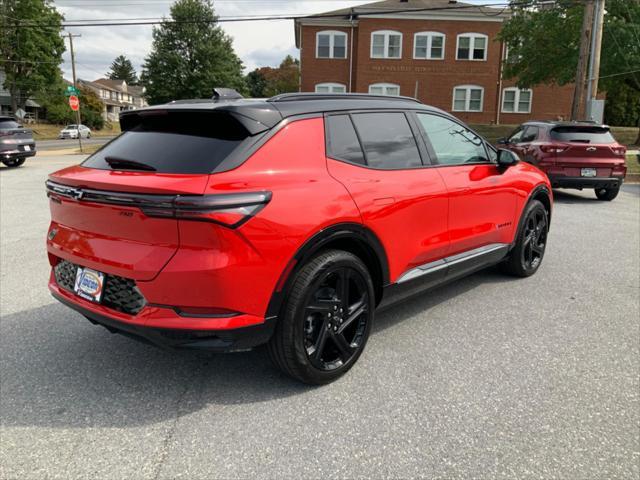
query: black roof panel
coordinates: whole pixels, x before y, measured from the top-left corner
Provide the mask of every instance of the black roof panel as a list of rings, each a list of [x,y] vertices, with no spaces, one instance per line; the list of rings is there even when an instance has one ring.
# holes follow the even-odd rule
[[[224,112],[228,112],[244,125],[251,134],[256,134],[273,127],[283,119],[291,116],[339,111],[362,110],[406,109],[432,111],[444,113],[439,109],[425,105],[412,98],[359,94],[326,94],[301,93],[280,95],[267,99],[244,99],[224,101],[217,101],[210,99],[174,101],[166,104],[147,107],[139,109],[126,111],[120,114],[121,118],[138,115],[151,115],[159,111],[195,111],[212,110]]]

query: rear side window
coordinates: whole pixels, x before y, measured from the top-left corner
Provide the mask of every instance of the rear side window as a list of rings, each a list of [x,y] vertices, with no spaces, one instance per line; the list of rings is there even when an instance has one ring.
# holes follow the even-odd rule
[[[350,118],[348,115],[335,115],[326,118],[327,140],[328,155],[333,158],[359,164],[365,164],[363,151]]]
[[[590,143],[595,144],[602,143],[604,144],[615,143],[615,139],[611,134],[608,128],[593,126],[563,126],[553,128],[550,133],[551,138],[556,141],[565,142]]]
[[[127,119],[122,123],[125,130],[122,134],[86,160],[82,165],[86,167],[111,170],[126,169],[127,164],[140,166],[160,173],[187,174],[207,174],[213,172],[249,135],[242,125],[228,114],[215,112],[168,112],[164,111],[154,115],[144,116],[138,115]]]
[[[416,141],[405,114],[392,112],[388,113],[377,113],[353,114],[352,118],[363,146],[366,157],[366,161],[369,166],[382,169],[402,169],[420,167],[422,163]]]
[[[16,121],[10,120],[6,119],[8,120],[0,120],[0,129],[10,129],[19,128],[20,126]]]
[[[536,140],[538,138],[539,128],[534,126],[527,126],[524,131],[522,135],[521,142],[532,142]]]

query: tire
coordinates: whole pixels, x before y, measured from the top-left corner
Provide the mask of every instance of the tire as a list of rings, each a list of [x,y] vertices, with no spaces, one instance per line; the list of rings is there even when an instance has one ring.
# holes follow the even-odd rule
[[[4,165],[10,168],[15,168],[20,166],[24,164],[27,158],[23,157],[21,158],[17,158],[3,159],[2,162]]]
[[[295,274],[274,333],[267,346],[268,353],[273,363],[286,374],[304,383],[318,385],[330,383],[346,373],[356,362],[364,349],[371,329],[375,306],[374,287],[368,269],[357,256],[341,250],[329,250],[320,253],[309,261]]]
[[[607,188],[595,189],[595,194],[598,199],[604,201],[611,201],[616,198],[620,190],[620,186],[613,188]]]
[[[526,207],[522,215],[521,225],[517,235],[516,243],[505,262],[501,265],[504,272],[514,276],[523,277],[527,277],[532,275],[537,271],[541,264],[543,259],[547,243],[548,225],[548,215],[546,210],[541,202],[537,200],[532,200]]]
[[[90,139],[91,138],[91,134],[89,132],[86,137],[86,139]]]

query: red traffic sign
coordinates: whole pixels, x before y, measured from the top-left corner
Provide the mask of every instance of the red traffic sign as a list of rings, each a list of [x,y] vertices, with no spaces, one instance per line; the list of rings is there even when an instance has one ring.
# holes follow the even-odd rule
[[[78,111],[79,109],[80,104],[79,99],[77,96],[73,95],[69,97],[69,104],[72,110],[74,111]]]

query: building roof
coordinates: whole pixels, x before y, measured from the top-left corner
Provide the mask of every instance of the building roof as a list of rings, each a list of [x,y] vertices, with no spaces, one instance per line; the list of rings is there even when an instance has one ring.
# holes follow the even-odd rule
[[[146,90],[144,86],[140,86],[128,85],[127,87],[128,93],[136,97],[141,97],[144,95],[145,91]]]
[[[101,78],[93,81],[92,83],[118,91],[128,93],[126,88],[126,82],[123,80],[117,80],[119,79],[114,80],[106,78]],[[123,83],[125,86],[123,89]]]
[[[494,14],[503,10],[455,1],[447,0],[385,0],[328,12],[320,15],[334,16],[358,14],[362,15],[368,13],[428,13],[429,11],[448,12],[481,13],[479,14]]]

